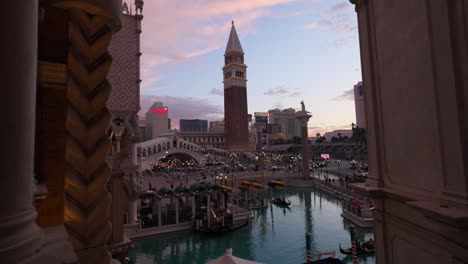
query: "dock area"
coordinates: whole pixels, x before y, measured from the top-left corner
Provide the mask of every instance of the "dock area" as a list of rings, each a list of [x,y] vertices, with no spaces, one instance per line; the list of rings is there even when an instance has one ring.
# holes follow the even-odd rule
[[[162,225],[160,226],[144,228],[138,223],[124,225],[124,233],[126,237],[130,238],[135,238],[155,235],[167,233],[180,231],[193,229],[194,225],[194,221],[187,221],[174,224]],[[248,224],[249,219],[253,217],[251,211],[245,209],[237,206],[229,204],[229,206],[232,211],[233,215],[233,219],[236,227],[239,228]]]
[[[343,211],[341,216],[359,226],[364,228],[373,226],[374,220],[371,211],[371,202],[368,200],[361,199],[355,195],[351,189],[341,186],[339,182],[329,182],[313,177],[307,178],[307,179],[295,177],[287,178],[286,185],[292,187],[300,188],[303,187],[313,187],[329,194],[343,201]]]

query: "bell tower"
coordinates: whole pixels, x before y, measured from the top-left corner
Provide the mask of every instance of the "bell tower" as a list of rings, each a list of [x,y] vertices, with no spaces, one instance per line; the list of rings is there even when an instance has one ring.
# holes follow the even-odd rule
[[[229,151],[236,152],[249,151],[249,145],[248,120],[246,82],[247,84],[246,73],[247,66],[244,62],[244,53],[241,45],[233,21],[232,25],[224,57],[225,57],[225,64],[223,68],[224,96],[225,124],[225,138],[226,146]]]

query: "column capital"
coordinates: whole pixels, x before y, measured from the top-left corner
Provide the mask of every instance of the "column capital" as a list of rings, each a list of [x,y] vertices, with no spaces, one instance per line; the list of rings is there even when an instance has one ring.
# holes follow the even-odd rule
[[[354,4],[355,6],[355,11],[357,12],[360,7],[366,4],[367,4],[368,0],[349,0],[351,4]]]

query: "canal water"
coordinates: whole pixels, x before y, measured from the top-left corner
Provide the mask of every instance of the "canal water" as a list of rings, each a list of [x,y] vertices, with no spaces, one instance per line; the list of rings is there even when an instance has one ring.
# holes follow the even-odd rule
[[[341,201],[315,189],[289,188],[282,190],[275,190],[275,198],[284,195],[291,201],[290,209],[285,209],[270,205],[268,209],[254,211],[254,217],[248,226],[228,233],[220,234],[207,234],[190,231],[184,231],[143,238],[133,239],[134,247],[129,254],[130,259],[137,264],[186,264],[203,264],[224,254],[227,248],[232,248],[234,256],[264,263],[293,264],[305,263],[306,257],[306,250],[305,233],[309,230],[312,234],[312,246],[313,260],[315,260],[317,251],[336,251],[336,255],[346,263],[352,263],[351,257],[340,254],[338,246],[340,242],[343,248],[350,248],[350,241],[349,228],[351,223],[340,215],[342,211]],[[361,242],[373,237],[372,229],[365,229],[357,228]],[[360,264],[375,264],[375,256],[360,256]]]

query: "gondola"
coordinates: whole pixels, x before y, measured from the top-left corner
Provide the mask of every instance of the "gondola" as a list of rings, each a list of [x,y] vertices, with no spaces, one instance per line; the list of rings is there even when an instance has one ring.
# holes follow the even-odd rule
[[[278,198],[274,199],[273,198],[272,203],[273,203],[278,206],[283,207],[288,207],[291,203],[291,201],[287,200],[289,201],[283,201],[282,199]]]
[[[357,251],[357,255],[373,254],[375,251],[375,249],[359,249],[358,247]],[[339,248],[341,253],[345,255],[352,255],[352,248],[345,249],[341,248],[341,244],[339,244]]]
[[[280,188],[284,186],[284,180],[278,179],[276,179],[268,182],[268,186],[275,188],[281,187]]]

